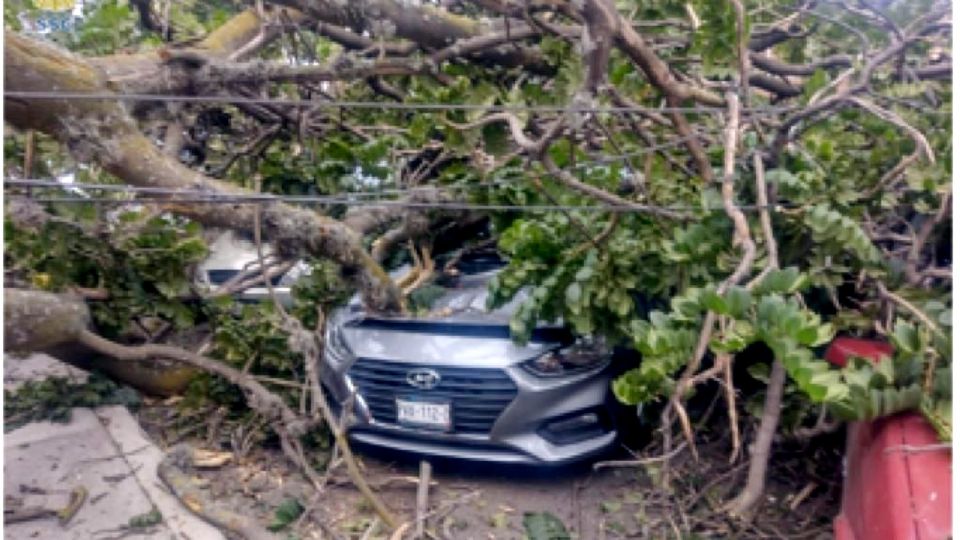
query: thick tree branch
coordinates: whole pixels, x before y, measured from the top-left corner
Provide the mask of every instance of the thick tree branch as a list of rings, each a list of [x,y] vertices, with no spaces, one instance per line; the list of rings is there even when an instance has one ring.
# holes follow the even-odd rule
[[[280,34],[280,29],[260,17],[255,9],[249,9],[238,14],[219,27],[202,40],[186,48],[173,46],[160,48],[137,54],[117,54],[87,59],[90,65],[102,71],[105,81],[110,86],[134,93],[182,92],[190,82],[191,63],[186,61],[186,57],[203,62],[210,60],[238,60],[248,56],[260,48],[269,44]],[[298,22],[307,20],[301,13],[288,13],[292,19]],[[277,9],[265,11],[268,16],[274,15]]]
[[[786,372],[781,360],[775,359],[772,365],[763,406],[760,425],[751,448],[750,463],[748,474],[747,484],[738,496],[727,507],[730,514],[742,518],[756,506],[764,491],[771,447],[780,419],[783,390],[786,379]]]
[[[586,74],[584,87],[591,96],[596,96],[599,86],[605,83],[607,76],[610,53],[614,36],[617,31],[617,27],[622,21],[612,0],[584,0],[581,13],[585,24],[581,41]]]
[[[211,60],[200,67],[191,76],[196,85],[216,87],[239,83],[287,82],[296,83],[313,83],[327,81],[364,79],[371,77],[410,75],[427,75],[435,73],[442,63],[462,57],[466,58],[511,42],[525,39],[538,35],[538,31],[522,26],[507,33],[503,32],[460,40],[425,57],[404,59],[390,57],[378,59],[355,58],[345,55],[326,65],[293,65],[272,61],[235,62]]]
[[[74,340],[91,325],[91,315],[80,297],[32,290],[4,288],[4,349],[9,351],[28,352],[47,349],[62,343]]]
[[[910,244],[910,248],[907,257],[905,273],[908,282],[914,285],[920,284],[925,276],[919,269],[921,261],[921,256],[934,229],[944,221],[951,210],[952,192],[949,192],[941,197],[941,204],[936,214],[932,217],[927,218],[917,235]]]
[[[752,73],[749,77],[749,85],[771,93],[775,95],[777,99],[785,99],[795,97],[802,94],[802,89],[791,84],[781,78],[775,77],[762,73]]]
[[[367,37],[350,31],[340,26],[323,22],[318,22],[313,29],[319,34],[349,49],[368,51],[368,55],[379,54],[405,56],[411,54],[418,48],[417,44],[410,42],[385,42],[381,44]]]
[[[122,106],[115,102],[6,100],[6,119],[18,128],[40,130],[62,141],[84,160],[95,159],[109,172],[132,185],[208,191],[212,194],[228,195],[249,194],[244,189],[203,176],[165,155],[141,134]],[[400,310],[400,296],[389,277],[361,246],[359,236],[340,222],[305,209],[275,202],[263,208],[264,233],[277,245],[281,255],[295,256],[304,251],[337,262],[362,293],[368,306],[375,310]],[[81,59],[53,46],[22,37],[12,32],[5,35],[5,88],[22,91],[34,91],[55,88],[71,91],[105,91],[106,87],[99,73]],[[253,206],[238,204],[174,204],[167,209],[209,225],[249,231],[253,222]]]
[[[668,96],[680,101],[691,99],[705,105],[720,107],[725,103],[721,97],[708,90],[680,82],[672,73],[669,67],[653,50],[642,36],[630,25],[622,20],[622,16],[618,27],[619,31],[616,37],[616,43],[620,49],[638,65],[653,84]]]
[[[415,5],[394,0],[362,0],[350,3],[342,3],[320,0],[275,0],[274,4],[285,5],[303,12],[325,23],[353,29],[358,34],[365,31],[375,36],[383,34],[382,23],[389,22],[389,37],[405,38],[427,49],[442,49],[461,39],[480,37],[501,29],[495,24],[482,22],[452,13],[429,4]],[[478,56],[484,60],[509,67],[522,66],[533,71],[549,72],[550,70],[538,50],[521,47],[487,50]]]
[[[913,72],[920,80],[951,80],[952,76],[952,64],[948,61],[931,64],[914,69]]]
[[[774,57],[756,53],[751,53],[749,56],[753,66],[774,75],[783,76],[809,76],[814,74],[817,69],[846,68],[852,66],[852,59],[846,55],[835,55],[820,59],[814,62],[807,64],[790,64],[782,61]]]

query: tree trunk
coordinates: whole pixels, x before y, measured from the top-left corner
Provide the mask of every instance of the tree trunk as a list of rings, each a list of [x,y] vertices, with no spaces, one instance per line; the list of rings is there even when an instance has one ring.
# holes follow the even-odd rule
[[[765,488],[766,475],[773,438],[779,423],[783,391],[786,376],[784,367],[779,360],[774,360],[766,393],[760,426],[751,449],[750,463],[746,485],[737,498],[730,503],[729,508],[730,513],[736,516],[744,517],[755,507],[763,493]]]
[[[88,309],[82,300],[76,297],[39,291],[16,289],[4,289],[4,350],[15,352],[30,352],[48,348],[67,341],[72,341],[90,326],[91,319]]]

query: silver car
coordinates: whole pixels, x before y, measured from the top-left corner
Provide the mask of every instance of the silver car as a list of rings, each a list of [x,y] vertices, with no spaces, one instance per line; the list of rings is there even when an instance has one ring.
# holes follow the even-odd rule
[[[259,255],[255,243],[230,230],[214,232],[215,236],[209,244],[209,256],[199,264],[195,276],[195,285],[202,293],[215,294],[220,289],[225,287],[238,290],[232,295],[240,301],[253,303],[270,299],[269,291],[262,278]],[[291,288],[296,281],[310,271],[308,265],[300,261],[284,266],[275,255],[275,250],[271,244],[263,244],[264,262],[278,301],[287,308],[292,304]]]
[[[341,409],[353,409],[349,432],[352,441],[425,455],[508,463],[559,464],[579,460],[609,450],[617,442],[616,421],[622,410],[611,393],[611,379],[617,371],[612,352],[599,341],[576,339],[562,326],[540,325],[525,346],[511,340],[508,327],[510,316],[526,296],[522,293],[498,310],[486,311],[487,284],[504,263],[487,259],[462,261],[455,276],[444,276],[438,281],[443,287],[431,307],[432,317],[376,317],[365,314],[357,299],[333,314],[327,328],[322,374],[325,385]]]

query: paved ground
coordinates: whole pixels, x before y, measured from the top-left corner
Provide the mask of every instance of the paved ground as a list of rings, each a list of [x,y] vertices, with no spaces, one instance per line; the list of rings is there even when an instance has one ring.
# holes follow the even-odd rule
[[[156,476],[156,468],[162,456],[161,450],[148,440],[131,414],[121,405],[93,409],[73,409],[70,423],[35,422],[4,434],[4,498],[7,511],[17,505],[58,509],[67,505],[71,490],[82,486],[87,492],[86,500],[71,520],[63,527],[55,516],[5,525],[4,539],[50,539],[105,540],[119,537],[194,540],[223,539],[220,532],[188,511],[169,493]],[[52,375],[84,377],[83,373],[43,355],[35,355],[26,360],[5,358],[4,387],[10,389],[32,378],[42,378]],[[155,506],[162,516],[158,524],[144,528],[128,528],[129,519],[150,513]]]
[[[435,486],[430,488],[428,529],[438,537],[471,540],[518,540],[524,538],[525,513],[546,511],[561,520],[578,540],[674,537],[681,528],[692,538],[770,538],[781,537],[828,538],[839,499],[839,445],[815,446],[780,450],[810,456],[804,463],[784,453],[781,467],[772,469],[767,501],[758,523],[746,529],[717,519],[717,508],[740,488],[744,465],[727,465],[728,444],[721,440],[700,445],[701,462],[678,456],[673,465],[684,476],[666,493],[653,480],[658,466],[591,471],[589,463],[558,469],[514,468],[433,459]],[[7,525],[5,539],[121,540],[134,539],[222,540],[222,534],[184,508],[159,481],[155,472],[162,455],[126,408],[114,406],[95,409],[75,409],[70,424],[34,423],[5,434],[5,509],[11,508],[11,496],[24,505],[61,509],[67,502],[71,490],[81,485],[89,492],[84,506],[64,528],[54,517]],[[197,473],[207,486],[204,494],[261,524],[271,523],[280,504],[292,498],[309,507],[314,491],[277,449],[255,446],[245,458],[222,467]],[[320,530],[335,530],[340,537],[356,539],[377,528],[372,508],[354,488],[342,466],[335,470],[322,502],[314,507],[313,518],[276,535],[278,539],[294,534],[301,539],[330,537]],[[388,452],[357,448],[366,475],[384,501],[405,522],[413,519],[419,459]],[[84,377],[47,358],[32,358],[28,361],[5,359],[5,388],[33,378],[52,375]],[[165,405],[142,406],[137,414],[160,444],[170,441],[162,427],[153,427],[151,411],[163,414]],[[158,524],[143,530],[124,529],[131,518],[149,513],[155,505],[163,517]],[[386,540],[391,532],[383,530],[367,538]],[[800,505],[792,504],[801,491],[805,494]],[[799,473],[791,468],[805,465],[810,469]],[[718,483],[711,480],[719,474],[728,480]]]
[[[5,390],[15,390],[25,382],[31,380],[42,380],[49,377],[65,377],[74,382],[81,383],[87,380],[88,376],[86,372],[64,363],[44,354],[34,354],[24,357],[13,356],[4,354],[3,377]]]

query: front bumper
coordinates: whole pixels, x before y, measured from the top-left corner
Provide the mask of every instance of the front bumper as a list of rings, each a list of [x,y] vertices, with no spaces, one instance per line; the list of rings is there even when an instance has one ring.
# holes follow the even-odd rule
[[[354,368],[325,379],[334,398],[342,404],[353,400],[354,417],[348,434],[352,441],[421,455],[504,463],[559,465],[581,460],[605,452],[615,444],[617,437],[613,421],[616,407],[610,390],[611,370],[609,364],[587,372],[549,379],[535,376],[515,364],[500,368],[479,368],[472,370],[478,385],[475,389],[463,387],[472,369],[390,360],[360,360]],[[415,395],[431,398],[431,392],[408,387],[399,375],[411,368],[457,369],[460,393],[439,389],[437,394],[449,400],[453,411],[453,427],[447,433],[397,424],[395,408],[390,405],[396,397]],[[497,403],[495,411],[487,418],[477,415],[480,406]],[[369,365],[374,365],[378,374],[377,384],[370,384]],[[571,424],[570,419],[595,418],[595,423]],[[515,389],[511,396],[503,400],[505,382]],[[386,377],[395,372],[396,383],[388,386]],[[554,426],[569,426],[562,431],[554,431]],[[467,411],[468,415],[458,416],[458,411]],[[500,401],[489,397],[492,392]],[[485,388],[496,389],[486,394]],[[478,396],[487,396],[484,402]]]

